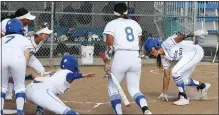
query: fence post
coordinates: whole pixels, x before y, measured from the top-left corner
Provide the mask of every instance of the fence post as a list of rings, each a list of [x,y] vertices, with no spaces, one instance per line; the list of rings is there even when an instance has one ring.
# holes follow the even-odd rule
[[[54,34],[55,33],[53,32],[50,37],[50,62],[49,66],[52,67],[53,65],[53,44]],[[54,31],[54,22],[55,16],[54,18],[55,12],[55,7],[54,9],[55,4],[54,6],[54,1],[52,1],[51,8],[51,29]]]
[[[196,21],[197,13],[197,9],[198,5],[196,1],[194,1],[193,15],[193,32],[195,32],[196,28]],[[193,42],[195,42],[195,37],[193,37]]]
[[[166,19],[167,13],[166,15],[167,9],[167,3],[168,2],[164,1],[164,5],[163,9],[164,7],[163,12],[164,10],[163,15],[163,32],[164,38],[162,38],[162,42],[163,41],[167,38],[166,33]]]

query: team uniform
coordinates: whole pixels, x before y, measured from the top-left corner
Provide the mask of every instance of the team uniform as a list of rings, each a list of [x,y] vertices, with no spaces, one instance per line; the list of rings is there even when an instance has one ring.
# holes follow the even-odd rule
[[[31,54],[28,65],[27,66],[33,69],[38,73],[41,73],[42,76],[45,72],[45,69],[38,59],[35,57],[35,55],[39,49],[40,49],[43,44],[43,41],[42,41],[37,45],[35,42],[34,36],[30,36],[32,37],[27,37],[27,38],[31,43],[33,47],[33,48],[30,49],[30,54]]]
[[[27,99],[34,103],[35,104],[47,109],[56,113],[57,114],[66,114],[67,111],[72,110],[64,104],[56,95],[64,94],[67,89],[70,88],[70,84],[66,81],[66,75],[72,71],[68,70],[60,70],[50,77],[45,77],[35,78],[26,88],[26,93]]]
[[[143,94],[139,91],[139,85],[141,73],[141,59],[139,56],[139,39],[138,37],[142,35],[142,30],[140,26],[136,21],[129,19],[118,18],[108,23],[105,28],[103,33],[112,35],[114,38],[113,46],[114,50],[114,54],[111,65],[111,70],[112,74],[116,77],[117,81],[120,83],[124,76],[126,77],[126,80],[128,91],[131,96],[136,102],[139,106],[140,108],[145,107],[147,107],[147,103],[145,98]],[[111,103],[115,113],[118,114],[122,114],[121,105],[121,98],[112,80],[110,78],[108,81],[108,91]]]
[[[66,80],[70,80],[71,82],[76,79],[82,78],[82,73],[77,73],[78,69],[75,69],[79,65],[75,64],[64,64],[67,63],[71,63],[71,60],[67,58],[64,56],[60,64],[61,70],[58,71],[50,77],[38,77],[33,80],[26,88],[26,93],[27,99],[35,104],[47,109],[58,114],[76,114],[78,113],[72,110],[63,103],[56,95],[60,95],[65,93],[71,86],[69,82]],[[76,65],[76,67],[75,68],[72,65]],[[74,69],[67,69],[69,68],[74,68]],[[73,63],[77,63],[76,61]]]
[[[184,105],[189,104],[189,99],[187,99],[187,95],[186,97],[184,86],[197,86],[197,89],[200,90],[201,88],[202,92],[201,98],[203,98],[207,93],[208,88],[209,90],[210,84],[206,83],[201,83],[191,78],[190,77],[190,76],[195,69],[197,65],[202,59],[204,55],[204,52],[201,46],[197,45],[194,44],[193,41],[185,40],[177,44],[174,39],[175,37],[173,36],[171,37],[170,37],[161,44],[161,46],[163,49],[165,53],[165,55],[161,55],[161,61],[164,68],[165,69],[169,68],[171,64],[172,61],[178,61],[178,63],[173,67],[172,72],[173,79],[174,79],[179,90],[179,95],[180,99],[179,100],[174,102],[174,104],[179,105]],[[180,95],[181,93],[181,96],[185,96],[184,97],[180,97]]]
[[[188,78],[189,76],[194,70],[197,65],[202,59],[204,55],[203,49],[198,45],[194,45],[192,41],[182,41],[182,42],[170,48],[171,47],[167,48],[165,47],[166,43],[165,41],[161,46],[164,49],[165,55],[160,57],[163,57],[161,58],[164,69],[168,69],[171,64],[171,61],[179,61],[173,68],[172,72],[172,76],[181,76],[184,78]]]
[[[9,76],[8,91],[6,95],[6,100],[11,100],[12,98],[13,93],[13,89],[14,85],[13,84],[13,80],[11,74],[9,74],[10,78]],[[6,26],[7,22],[11,19],[8,18],[3,20],[2,21],[0,24],[1,28],[0,29],[2,35],[5,35],[6,31]],[[28,26],[24,26],[23,30],[25,37],[28,33]],[[27,64],[31,66],[32,66],[34,65],[32,64],[37,62],[32,58],[35,58],[31,56],[30,58],[30,62],[34,62],[32,63]],[[36,65],[40,65],[38,64],[34,64],[37,66],[33,68],[39,68],[38,67],[42,70],[43,70],[42,67]],[[40,69],[36,69],[38,70]]]
[[[2,84],[2,95],[4,99],[5,97],[5,93],[6,93],[8,89],[9,71],[11,73],[14,80],[14,88],[16,96],[16,101],[18,114],[23,112],[23,106],[21,106],[22,104],[19,105],[19,103],[22,99],[24,105],[25,94],[24,96],[25,88],[25,82],[24,84],[26,69],[26,60],[24,55],[24,51],[29,48],[32,48],[32,46],[29,40],[27,40],[24,36],[17,34],[10,34],[12,35],[7,35],[2,38],[1,44],[2,48],[1,52],[2,56],[1,55],[2,61]],[[3,101],[2,105],[3,108],[4,102]],[[2,101],[4,100],[3,98]]]

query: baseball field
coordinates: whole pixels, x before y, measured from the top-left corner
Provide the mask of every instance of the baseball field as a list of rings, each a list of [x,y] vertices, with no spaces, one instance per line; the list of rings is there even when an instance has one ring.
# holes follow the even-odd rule
[[[167,102],[157,99],[161,92],[163,83],[162,82],[163,75],[162,71],[159,71],[156,66],[152,65],[147,65],[142,67],[142,72],[140,84],[140,88],[143,94],[145,95],[148,102],[149,109],[151,110],[153,114],[218,114],[218,64],[206,63],[200,63],[192,74],[192,78],[202,82],[207,82],[211,84],[207,97],[203,100],[199,100],[194,97],[198,95],[195,90],[195,88],[186,88],[188,94],[190,99],[190,104],[185,106],[179,106],[173,105],[173,102],[176,98],[178,91],[172,78],[171,79],[169,88],[168,93],[169,97],[169,101]],[[107,79],[103,79],[104,72],[103,70],[103,66],[88,66],[82,67],[80,69],[81,72],[92,72],[96,73],[96,77],[89,79],[83,79],[77,80],[73,82],[71,88],[64,95],[58,96],[66,105],[75,110],[80,114],[113,114],[113,113],[109,99],[107,89]],[[140,110],[135,102],[130,97],[127,91],[126,83],[124,78],[121,85],[125,92],[128,98],[132,105],[128,107],[123,107],[123,114],[142,114],[141,110]],[[27,101],[24,109],[26,115],[35,114],[35,110],[36,106],[28,101]],[[5,101],[5,108],[7,112],[13,112],[16,108],[15,101]],[[55,114],[46,110],[45,110],[45,114]],[[55,68],[46,68],[47,72],[48,71]],[[28,69],[28,72],[31,72],[33,70]],[[25,82],[29,83],[30,81]]]

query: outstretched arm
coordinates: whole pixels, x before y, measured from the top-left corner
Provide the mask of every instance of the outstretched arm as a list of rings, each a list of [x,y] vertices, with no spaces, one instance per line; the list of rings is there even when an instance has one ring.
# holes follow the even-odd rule
[[[82,73],[77,72],[73,73],[69,73],[67,74],[66,79],[68,83],[72,83],[75,79],[86,78],[95,77],[95,74],[93,73]]]

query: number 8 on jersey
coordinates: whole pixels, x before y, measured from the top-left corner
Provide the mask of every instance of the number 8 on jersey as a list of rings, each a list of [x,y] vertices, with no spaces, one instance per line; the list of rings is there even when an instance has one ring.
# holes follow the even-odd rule
[[[134,40],[133,29],[131,27],[127,27],[125,28],[126,36],[127,40],[131,42],[132,41]]]

